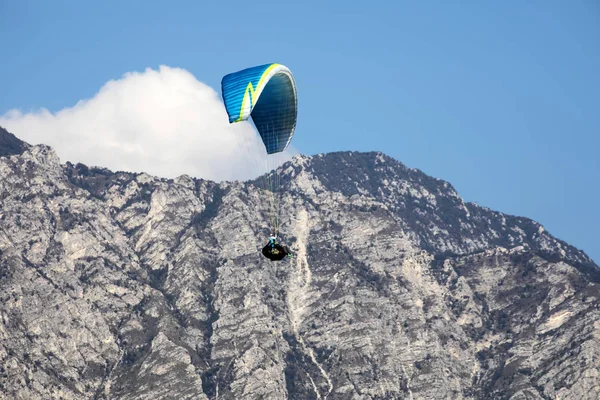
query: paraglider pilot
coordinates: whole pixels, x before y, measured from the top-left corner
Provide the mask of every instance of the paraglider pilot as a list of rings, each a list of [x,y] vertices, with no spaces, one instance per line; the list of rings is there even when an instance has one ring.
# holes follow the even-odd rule
[[[276,236],[271,236],[266,246],[262,249],[262,253],[264,256],[272,261],[279,261],[287,257],[290,258],[292,257],[292,253],[288,246],[283,246],[277,242]]]

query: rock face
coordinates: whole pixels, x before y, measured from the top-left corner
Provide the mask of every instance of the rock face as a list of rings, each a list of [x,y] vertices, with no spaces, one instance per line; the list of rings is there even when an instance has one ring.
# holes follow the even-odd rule
[[[300,156],[282,167],[281,238],[297,252],[295,260],[268,262],[259,252],[266,240],[265,217],[268,208],[262,191],[253,183],[215,183],[183,176],[173,180],[60,163],[52,148],[41,145],[32,147],[0,133],[0,274],[0,399],[516,399],[600,399],[600,269],[582,252],[551,236],[537,223],[463,202],[451,185],[409,168],[380,153],[336,153],[311,157]]]
[[[28,144],[22,141],[4,129],[5,128],[0,127],[0,156],[6,156],[16,154],[20,154],[28,148],[30,147]]]

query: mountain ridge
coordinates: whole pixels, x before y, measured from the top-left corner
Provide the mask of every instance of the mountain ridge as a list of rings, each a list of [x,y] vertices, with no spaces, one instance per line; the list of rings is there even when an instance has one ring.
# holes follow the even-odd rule
[[[408,167],[401,162],[379,151],[362,152],[350,151],[338,151],[325,154],[321,153],[313,156],[300,156],[300,159],[313,160],[318,161],[312,166],[313,172],[323,175],[323,167],[318,162],[325,159],[327,163],[338,165],[345,158],[354,155],[367,160],[359,161],[359,166],[369,164],[369,158],[376,159],[384,159],[398,167],[410,177],[412,175],[418,179],[423,179],[431,187],[437,184],[452,193],[452,197],[459,199],[467,207],[477,210],[505,216],[513,220],[522,221],[529,225],[528,230],[545,230],[541,224],[527,217],[512,215],[495,211],[488,207],[472,202],[466,202],[462,200],[451,183],[428,175],[420,170]],[[0,126],[0,156],[15,155],[20,154],[31,146]],[[600,279],[600,275],[596,276],[591,267],[599,267],[584,251],[573,246],[564,241],[552,236],[558,242],[569,249],[570,253],[582,253],[583,257],[574,261],[580,264],[582,268],[589,269],[594,279]],[[89,167],[82,163],[73,164],[67,161],[68,175],[77,166],[82,169],[85,175],[89,169],[105,176],[124,172],[119,170],[115,172],[100,166]],[[349,186],[338,186],[334,185],[328,189],[335,191],[340,191],[346,195],[359,194],[358,190]],[[247,181],[259,185],[260,178]],[[281,179],[285,182],[287,177],[284,173]],[[171,182],[174,179],[160,178]],[[351,181],[357,177],[348,177]],[[142,172],[129,174],[146,174]],[[280,168],[285,169],[285,164]]]
[[[595,275],[598,268],[586,254],[549,235],[539,224],[522,217],[509,216],[462,201],[451,185],[410,168],[380,153],[343,152],[309,157],[301,156],[282,166],[281,237],[296,250],[294,261],[270,264],[259,253],[268,232],[263,222],[268,212],[263,191],[253,182],[213,182],[184,176],[168,179],[61,162],[51,147],[37,144],[0,160],[0,397],[16,398],[129,399],[193,399],[234,398],[350,399],[440,398],[493,399],[597,398],[600,393],[600,286]]]

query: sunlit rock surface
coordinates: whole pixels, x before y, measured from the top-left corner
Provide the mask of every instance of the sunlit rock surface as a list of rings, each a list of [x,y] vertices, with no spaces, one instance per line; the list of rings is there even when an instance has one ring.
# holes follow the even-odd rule
[[[263,191],[253,183],[215,183],[183,176],[174,180],[61,163],[51,147],[26,145],[2,130],[0,137],[0,350],[0,399],[511,399],[600,399],[600,275],[598,267],[582,252],[553,237],[537,223],[464,202],[450,184],[427,176],[380,153],[335,153],[310,157],[299,156],[282,167],[281,237],[296,253],[296,259],[273,264],[259,255],[268,233],[265,221],[269,206]]]

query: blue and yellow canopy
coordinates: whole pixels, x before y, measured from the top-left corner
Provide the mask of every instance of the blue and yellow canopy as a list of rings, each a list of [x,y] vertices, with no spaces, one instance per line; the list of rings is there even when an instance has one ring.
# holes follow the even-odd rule
[[[286,149],[294,133],[297,119],[297,95],[294,79],[289,69],[281,64],[272,63],[254,67],[226,75],[221,82],[223,97],[230,123],[244,121],[251,117],[262,139],[268,154],[280,152]]]

